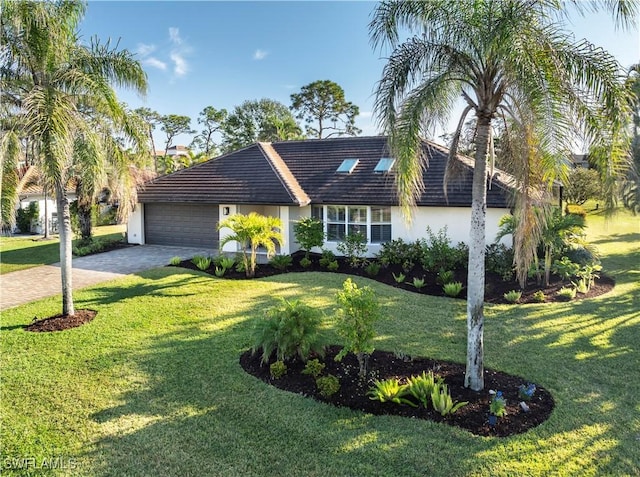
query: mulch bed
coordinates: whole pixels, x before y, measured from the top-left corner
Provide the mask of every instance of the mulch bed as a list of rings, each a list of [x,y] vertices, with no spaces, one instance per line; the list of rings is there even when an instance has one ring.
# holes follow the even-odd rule
[[[81,309],[79,310],[75,310],[75,314],[71,316],[65,314],[61,314],[38,320],[36,316],[33,322],[24,328],[26,331],[35,332],[48,332],[61,331],[73,328],[78,327],[93,320],[97,314],[97,310]]]
[[[392,353],[378,350],[374,351],[369,360],[369,378],[363,382],[358,377],[358,364],[354,355],[349,354],[339,363],[333,359],[341,347],[331,345],[322,361],[326,366],[323,375],[332,374],[340,380],[340,390],[331,397],[325,398],[318,393],[314,379],[301,373],[305,364],[299,361],[287,362],[287,373],[277,380],[270,377],[269,364],[261,365],[261,353],[244,352],[240,358],[240,364],[246,372],[275,387],[337,406],[349,408],[376,415],[395,415],[418,419],[425,419],[463,428],[476,435],[503,437],[525,432],[547,420],[554,407],[554,400],[547,390],[538,386],[531,400],[527,401],[530,410],[525,413],[519,405],[518,388],[521,384],[528,385],[526,379],[493,370],[485,369],[485,391],[476,392],[464,387],[465,366],[461,364],[434,360],[421,357],[399,357]],[[442,377],[449,388],[452,398],[458,402],[470,402],[451,415],[444,417],[434,410],[372,400],[366,395],[374,379],[380,380],[395,377],[401,380],[430,370]],[[492,397],[488,390],[501,391],[507,403],[507,415],[498,419],[494,426],[489,425],[489,405]]]
[[[394,287],[421,294],[436,296],[446,296],[441,285],[437,283],[437,274],[424,270],[419,265],[407,274],[405,282],[399,284],[395,281],[394,274],[398,276],[403,270],[398,266],[381,267],[379,273],[374,276],[369,276],[363,267],[353,267],[342,257],[337,257],[339,268],[334,272],[329,272],[319,264],[320,254],[310,254],[311,264],[307,269],[299,264],[300,260],[305,254],[301,252],[297,252],[292,255],[293,259],[293,264],[284,271],[275,268],[269,264],[259,264],[256,270],[255,278],[263,278],[290,272],[297,272],[320,271],[328,273],[339,273],[366,277],[371,279]],[[504,293],[514,290],[521,290],[522,296],[518,303],[535,303],[533,296],[537,291],[542,291],[546,297],[545,302],[553,302],[560,301],[555,294],[561,287],[572,286],[570,281],[564,281],[559,277],[552,274],[549,286],[539,285],[530,280],[522,291],[517,283],[512,281],[505,281],[498,275],[487,273],[485,279],[485,302],[498,304],[507,302],[504,297]],[[587,294],[578,294],[574,300],[596,297],[608,292],[614,288],[615,282],[613,278],[601,274]],[[467,272],[463,269],[454,270],[454,280],[462,283],[464,287],[457,299],[466,299],[466,292]],[[247,279],[246,274],[233,269],[226,271],[224,279]],[[413,277],[425,277],[425,286],[419,290],[411,284]],[[194,270],[199,270],[191,260],[186,260],[175,266]],[[205,272],[215,276],[215,267],[213,263]]]

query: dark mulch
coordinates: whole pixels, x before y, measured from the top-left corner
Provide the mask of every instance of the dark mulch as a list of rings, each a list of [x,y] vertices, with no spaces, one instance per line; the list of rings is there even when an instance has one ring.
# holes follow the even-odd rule
[[[97,311],[86,309],[75,310],[75,314],[72,316],[62,314],[43,319],[38,320],[34,317],[34,322],[24,328],[26,331],[37,332],[48,332],[61,331],[80,326],[93,320],[97,314]]]
[[[398,266],[381,267],[377,275],[369,276],[363,267],[351,267],[343,257],[337,257],[339,267],[335,273],[363,276],[394,287],[417,293],[435,296],[445,296],[441,285],[437,283],[437,273],[423,270],[419,265],[406,274],[405,282],[398,284],[393,275],[398,276],[403,270]],[[487,273],[485,279],[485,302],[490,303],[508,303],[504,298],[504,293],[513,290],[522,290],[522,297],[518,303],[534,303],[533,294],[538,291],[542,291],[546,297],[545,302],[554,302],[559,301],[555,294],[559,289],[566,286],[572,286],[570,281],[564,281],[559,277],[552,274],[549,286],[541,286],[532,281],[527,284],[523,290],[516,281],[505,281],[498,275]],[[326,268],[321,267],[319,263],[320,256],[316,254],[310,254],[311,265],[305,268],[300,265],[300,260],[305,254],[301,252],[295,252],[293,256],[293,264],[284,271],[275,268],[269,264],[259,264],[256,270],[255,278],[262,278],[289,272],[323,271],[329,273]],[[614,279],[605,275],[601,274],[587,294],[578,293],[575,299],[581,299],[599,296],[613,289],[615,285]],[[464,286],[462,292],[457,298],[466,300],[466,289],[467,275],[465,269],[454,270],[454,281],[460,281]],[[227,279],[246,279],[246,273],[229,270],[223,276]],[[418,290],[412,283],[414,277],[425,278],[425,286]],[[199,270],[190,260],[184,260],[177,266],[194,270]],[[216,270],[213,264],[204,272],[214,275]],[[374,258],[369,262],[375,262]]]
[[[277,388],[314,398],[320,401],[377,415],[396,415],[445,423],[465,429],[476,435],[502,437],[522,433],[544,422],[550,415],[554,407],[554,400],[547,390],[538,386],[532,399],[526,403],[530,410],[525,413],[519,405],[518,388],[521,384],[527,385],[528,381],[523,378],[492,370],[485,369],[485,391],[475,392],[464,387],[465,366],[461,364],[434,360],[420,357],[408,358],[397,357],[393,353],[377,350],[371,355],[369,362],[370,377],[364,382],[358,378],[358,364],[355,356],[349,354],[340,363],[333,360],[341,347],[331,346],[322,360],[326,366],[323,374],[331,374],[338,377],[341,386],[338,393],[328,398],[321,396],[317,391],[314,379],[310,376],[302,374],[304,364],[300,362],[287,362],[287,373],[277,380],[270,377],[269,364],[261,365],[261,353],[244,352],[240,358],[240,364],[246,372]],[[434,410],[371,400],[366,394],[374,379],[407,378],[430,370],[444,378],[454,401],[469,402],[454,414],[444,417]],[[490,397],[489,390],[501,391],[507,402],[507,416],[497,419],[495,426],[488,425]]]

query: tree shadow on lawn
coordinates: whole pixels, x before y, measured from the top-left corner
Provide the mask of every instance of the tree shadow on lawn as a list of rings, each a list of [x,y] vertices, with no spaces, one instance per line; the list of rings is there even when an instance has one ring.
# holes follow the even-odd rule
[[[640,393],[640,384],[637,378],[640,361],[638,346],[640,339],[640,317],[636,287],[633,293],[600,297],[591,301],[574,302],[553,306],[533,306],[497,312],[491,311],[491,316],[485,326],[485,345],[492,359],[502,364],[502,369],[513,371],[510,367],[527,367],[532,370],[532,375],[552,391],[557,403],[557,414],[550,419],[550,425],[557,425],[556,416],[564,415],[567,420],[563,427],[573,425],[583,430],[570,436],[570,428],[565,429],[567,449],[575,448],[575,455],[599,455],[606,451],[607,459],[595,459],[592,463],[603,475],[632,475],[637,468],[637,442],[640,437],[640,429],[629,425],[637,411],[637,397]],[[571,439],[585,440],[583,447],[576,447]],[[500,341],[500,337],[511,334],[511,340]],[[532,348],[544,351],[537,353],[528,352]]]
[[[305,397],[278,390],[245,373],[238,363],[239,355],[249,346],[248,331],[264,309],[274,303],[273,297],[268,296],[257,300],[240,313],[221,314],[212,319],[203,319],[178,331],[162,335],[147,349],[131,350],[125,360],[135,363],[148,378],[139,389],[127,392],[118,399],[123,403],[97,412],[90,417],[100,425],[103,436],[87,456],[98,465],[90,471],[94,475],[374,475],[402,468],[403,475],[423,475],[425,469],[457,469],[456,474],[468,473],[473,467],[473,453],[451,464],[446,452],[437,452],[425,462],[425,452],[457,446],[464,449],[473,439],[471,434],[426,421],[417,422],[395,417],[377,417],[320,403]]]

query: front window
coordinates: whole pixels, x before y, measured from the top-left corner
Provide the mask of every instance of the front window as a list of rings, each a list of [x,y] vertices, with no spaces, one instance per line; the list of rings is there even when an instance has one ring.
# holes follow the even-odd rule
[[[391,209],[388,207],[371,207],[371,243],[382,243],[391,241]]]
[[[346,216],[346,208],[343,206],[327,206],[327,241],[343,241],[346,235],[346,228],[345,224]]]
[[[392,237],[391,212],[391,207],[343,206],[312,206],[311,215],[325,223],[326,240],[330,242],[341,242],[349,235],[359,232],[365,239],[367,243],[377,244],[390,241]]]

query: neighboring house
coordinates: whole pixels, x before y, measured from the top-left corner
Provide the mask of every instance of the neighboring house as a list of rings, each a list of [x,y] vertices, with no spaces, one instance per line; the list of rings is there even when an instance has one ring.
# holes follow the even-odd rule
[[[168,148],[166,152],[166,155],[173,157],[189,157],[190,149],[185,146],[179,145],[175,145]],[[165,150],[155,150],[155,157],[162,157],[165,155]]]
[[[313,216],[323,220],[326,236],[325,247],[335,251],[340,240],[356,229],[367,237],[369,256],[379,251],[383,242],[399,238],[410,241],[425,237],[427,225],[434,233],[446,226],[453,244],[462,241],[468,244],[473,160],[460,156],[461,173],[457,179],[450,182],[446,199],[442,188],[448,150],[431,142],[422,142],[425,164],[423,176],[425,187],[417,202],[411,223],[406,222],[399,207],[394,182],[395,160],[389,156],[386,136],[377,136],[266,143],[262,142],[146,183],[138,192],[138,204],[128,223],[128,238],[130,243],[204,247],[217,249],[221,238],[230,233],[228,229],[217,230],[217,222],[233,214],[254,212],[282,219],[286,241],[280,253],[289,254],[299,249],[294,237],[294,224],[302,217]],[[501,171],[488,182],[486,241],[491,243],[497,234],[499,218],[509,213],[512,177]],[[225,245],[224,252],[237,252],[237,242]]]
[[[589,169],[588,154],[571,154],[571,156],[569,159],[569,166],[575,169],[582,168]]]
[[[32,201],[38,203],[39,216],[37,220],[32,223],[30,233],[40,234],[44,234],[45,224],[48,223],[50,233],[58,233],[58,228],[57,207],[55,195],[46,192],[41,185],[42,181],[37,167],[33,166],[25,166],[20,168],[18,175],[20,179],[18,186],[18,200],[17,209],[27,209]],[[75,189],[75,183],[69,183],[66,192],[70,203],[76,200]]]

